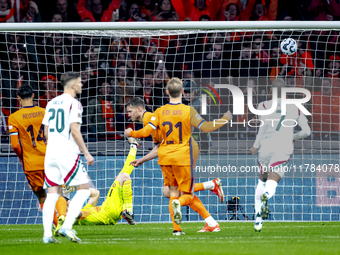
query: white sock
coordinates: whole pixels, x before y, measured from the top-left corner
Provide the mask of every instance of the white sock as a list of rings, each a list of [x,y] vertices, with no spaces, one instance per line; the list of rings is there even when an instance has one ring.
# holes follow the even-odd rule
[[[43,210],[43,221],[44,233],[44,237],[51,237],[52,235],[52,227],[54,215],[54,211],[56,203],[60,195],[57,193],[47,193],[47,196],[44,203]]]
[[[261,196],[265,191],[266,186],[266,182],[263,182],[263,181],[259,179],[258,182],[258,184],[256,188],[255,195],[255,214],[256,216],[259,212],[260,214],[261,204]]]
[[[72,229],[72,227],[82,208],[86,200],[89,198],[90,194],[90,190],[88,189],[80,189],[82,190],[78,190],[73,198],[70,203],[67,215],[64,223],[62,227],[65,229]]]
[[[204,189],[206,190],[210,190],[214,188],[215,186],[215,184],[211,181],[206,181],[208,182],[203,182]]]
[[[275,180],[267,180],[266,184],[265,193],[268,193],[268,199],[269,199],[273,196],[275,195],[276,189],[276,188],[278,184]]]
[[[207,217],[206,219],[204,219],[206,223],[207,223],[209,227],[214,227],[219,224],[214,220],[215,219],[211,216]]]

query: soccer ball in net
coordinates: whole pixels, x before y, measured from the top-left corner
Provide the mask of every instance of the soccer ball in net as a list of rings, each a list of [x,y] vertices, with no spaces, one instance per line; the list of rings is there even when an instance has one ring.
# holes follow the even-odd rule
[[[281,51],[286,55],[293,55],[297,50],[297,44],[295,40],[291,38],[285,38],[281,43]]]

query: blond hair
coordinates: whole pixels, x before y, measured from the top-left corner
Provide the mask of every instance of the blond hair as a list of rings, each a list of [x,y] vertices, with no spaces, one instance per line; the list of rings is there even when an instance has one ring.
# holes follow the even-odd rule
[[[168,90],[170,97],[175,98],[179,97],[181,94],[183,88],[183,84],[181,80],[179,78],[175,77],[173,78],[171,78],[168,82],[166,88]]]

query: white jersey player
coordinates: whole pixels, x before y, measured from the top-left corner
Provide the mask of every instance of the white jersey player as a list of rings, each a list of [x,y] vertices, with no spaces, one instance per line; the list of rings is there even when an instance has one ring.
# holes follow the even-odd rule
[[[253,146],[250,150],[254,156],[258,149],[258,163],[261,169],[258,184],[255,193],[255,210],[256,218],[254,227],[256,231],[261,231],[264,219],[267,219],[269,211],[268,205],[268,201],[275,193],[277,185],[284,174],[285,168],[293,152],[294,148],[293,142],[297,140],[309,136],[311,131],[306,116],[294,105],[287,105],[286,111],[286,115],[281,115],[281,106],[280,101],[281,93],[281,89],[285,84],[284,80],[280,78],[273,81],[272,87],[276,87],[278,91],[278,104],[275,112],[269,115],[262,115],[260,119],[265,123],[260,128]],[[257,110],[263,110],[270,109],[272,104],[272,100],[260,103]],[[294,133],[294,126],[300,125],[301,131]]]
[[[68,213],[65,219],[61,219],[64,224],[58,224],[59,229],[55,231],[56,236],[60,234],[67,237],[74,242],[80,242],[80,239],[75,235],[75,231],[72,228],[73,224],[78,216],[83,205],[90,195],[88,180],[85,169],[80,161],[80,151],[83,152],[88,165],[94,165],[94,160],[88,151],[82,137],[80,130],[80,125],[82,122],[82,106],[80,102],[75,99],[76,94],[80,94],[82,86],[81,80],[78,74],[69,72],[61,75],[61,83],[64,88],[64,94],[57,97],[48,103],[43,121],[46,140],[48,140],[45,159],[45,180],[44,187],[48,192],[43,209],[43,218],[44,232],[43,243],[54,243],[58,242],[52,235],[51,227],[55,205],[60,195],[62,195],[62,185],[75,186],[77,191],[70,204]]]

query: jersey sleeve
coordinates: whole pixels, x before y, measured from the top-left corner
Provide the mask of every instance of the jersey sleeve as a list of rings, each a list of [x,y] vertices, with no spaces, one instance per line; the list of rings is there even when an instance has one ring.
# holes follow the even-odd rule
[[[294,134],[293,139],[294,141],[297,140],[305,138],[309,136],[311,132],[311,130],[308,124],[308,121],[305,115],[298,110],[299,114],[297,121],[297,122],[301,129],[302,130]]]
[[[150,117],[150,120],[147,125],[143,126],[145,127],[137,131],[131,131],[129,135],[129,136],[137,138],[144,138],[150,136],[153,130],[156,130],[159,124],[159,122],[158,111],[156,110],[154,114]]]
[[[49,110],[49,104],[47,104],[46,109],[44,113],[44,117],[42,123],[43,125],[48,126],[49,124],[49,119],[50,115]]]
[[[9,126],[10,138],[11,146],[13,150],[20,159],[22,156],[22,149],[19,138],[19,130],[17,125],[17,121],[16,121],[14,116],[12,115],[10,115],[8,122]]]
[[[209,122],[202,118],[198,112],[192,107],[191,108],[191,125],[200,129],[201,131],[206,132],[210,132],[216,130],[226,124],[229,120],[228,118],[224,116],[221,118],[217,120],[211,121]]]
[[[82,124],[82,114],[83,110],[82,105],[78,100],[73,100],[71,105],[70,108],[70,124],[73,123],[77,123]]]
[[[268,122],[263,122],[266,123],[259,128],[259,129],[258,133],[256,137],[256,139],[253,145],[254,148],[258,149],[260,147],[260,143],[262,139],[266,133],[266,132],[268,128],[268,124],[266,124]],[[266,110],[264,102],[261,102],[258,106],[257,110]],[[258,116],[261,118],[262,118],[263,115]]]
[[[15,117],[12,115],[10,115],[8,121],[8,123],[10,135],[18,135],[19,130],[18,129],[16,120],[15,122]]]

